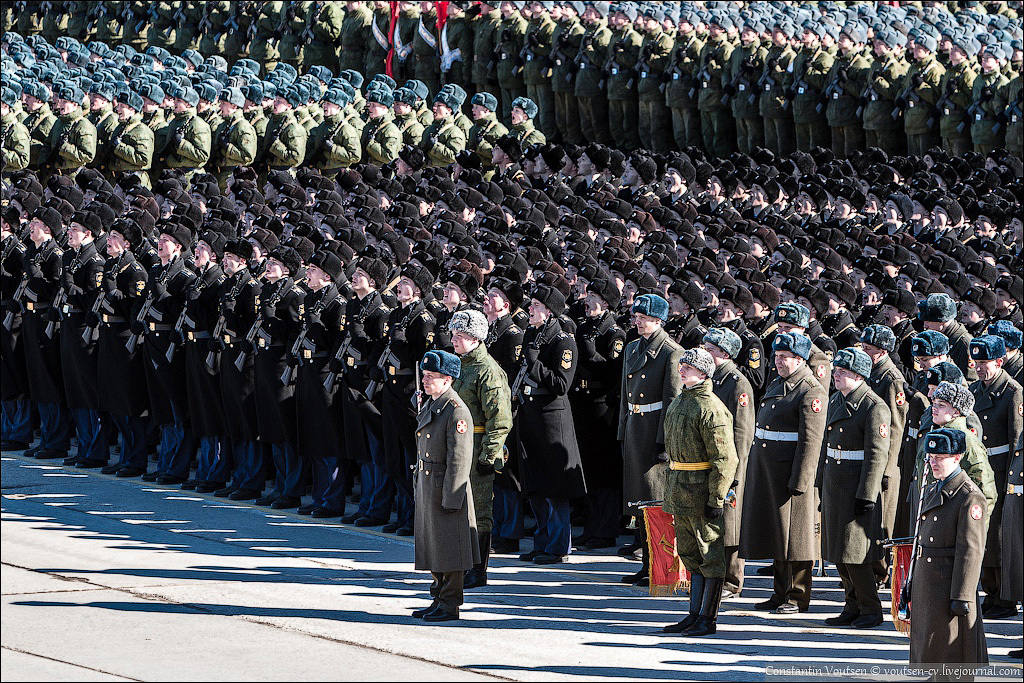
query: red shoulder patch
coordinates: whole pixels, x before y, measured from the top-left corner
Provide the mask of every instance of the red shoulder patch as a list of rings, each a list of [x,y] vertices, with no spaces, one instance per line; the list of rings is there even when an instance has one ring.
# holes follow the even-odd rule
[[[822,401],[819,399],[813,399],[811,406],[812,411],[819,414],[822,410]]]
[[[824,364],[817,366],[815,372],[818,379],[822,379],[825,375],[827,369]]]
[[[975,520],[981,520],[983,516],[983,512],[982,507],[978,504],[973,504],[970,509],[970,513],[971,517]]]
[[[901,391],[896,393],[895,401],[896,405],[901,406],[905,404],[906,400],[904,392]]]
[[[749,398],[747,393],[741,393],[738,399],[738,402],[741,407],[746,407],[749,403]]]
[[[879,425],[879,435],[883,438],[887,437],[889,433],[889,428],[887,423],[883,423]]]
[[[463,434],[467,432],[468,426],[466,420],[458,420],[456,426],[456,430],[459,434]]]

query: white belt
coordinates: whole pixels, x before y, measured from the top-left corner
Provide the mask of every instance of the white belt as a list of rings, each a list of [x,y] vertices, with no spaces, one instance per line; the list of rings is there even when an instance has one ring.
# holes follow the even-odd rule
[[[1008,484],[1007,487],[1007,495],[1020,495],[1024,494],[1024,486],[1020,485]]]
[[[987,452],[990,457],[992,456],[1006,454],[1010,452],[1010,444],[1005,445],[991,448],[987,448]]]
[[[916,439],[917,438],[919,433],[919,429],[917,428],[908,428],[907,432],[909,437],[912,438]]]
[[[827,447],[826,452],[827,457],[831,458],[838,461],[848,460],[855,461],[863,461],[865,456],[864,450],[844,450]]]
[[[795,442],[799,440],[799,432],[790,432],[776,431],[757,427],[755,431],[755,437],[763,440],[772,441],[778,441]]]
[[[642,414],[654,412],[663,409],[663,402],[659,402],[646,404],[639,404],[627,403],[628,411],[632,414]]]

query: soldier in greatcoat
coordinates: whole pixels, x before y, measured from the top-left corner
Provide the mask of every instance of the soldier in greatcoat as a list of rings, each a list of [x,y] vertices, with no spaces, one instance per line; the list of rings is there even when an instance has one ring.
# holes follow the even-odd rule
[[[1022,521],[1022,498],[1024,491],[1024,435],[1019,435],[1009,462],[1007,473],[1007,483],[1001,522],[1001,590],[1000,599],[1010,602],[1020,602],[1024,596],[1022,573],[1024,566],[1024,542],[1021,535]],[[1023,650],[1018,649],[1008,652],[1009,656],[1021,659]]]

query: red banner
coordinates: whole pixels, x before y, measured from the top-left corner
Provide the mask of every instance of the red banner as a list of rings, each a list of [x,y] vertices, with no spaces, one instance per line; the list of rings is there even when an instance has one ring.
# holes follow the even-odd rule
[[[449,0],[439,0],[434,3],[437,11],[437,24],[438,38],[440,41],[440,37],[447,19]]]
[[[388,37],[390,47],[386,57],[385,66],[385,71],[388,76],[393,78],[393,69],[392,65],[395,51],[394,38],[399,12],[399,4],[398,0],[390,0],[390,17]]]
[[[902,588],[909,570],[911,558],[912,544],[908,542],[892,545],[891,573],[890,577],[892,597],[891,610],[894,627],[902,633],[910,633],[910,620],[899,619],[898,606],[900,602]]]
[[[687,589],[689,585],[689,574],[683,565],[677,551],[673,517],[659,506],[643,507],[649,549],[649,591],[651,596],[664,596],[676,593],[681,589]]]

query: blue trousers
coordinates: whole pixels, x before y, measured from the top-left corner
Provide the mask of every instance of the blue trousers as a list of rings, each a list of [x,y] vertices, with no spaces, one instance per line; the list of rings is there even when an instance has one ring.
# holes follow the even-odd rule
[[[37,407],[40,417],[40,448],[47,450],[67,451],[69,447],[72,428],[72,423],[68,411],[63,405],[56,403],[38,403]]]
[[[127,416],[112,416],[112,420],[120,436],[120,453],[119,466],[137,468],[145,471],[147,468],[147,420],[141,417]]]
[[[360,501],[357,510],[358,516],[367,516],[369,510],[373,499],[374,485],[374,467],[372,463],[361,463],[360,468]]]
[[[226,483],[230,477],[231,473],[230,453],[229,449],[223,447],[219,438],[211,436],[200,437],[197,461],[196,481],[201,482]]]
[[[187,478],[192,457],[195,451],[195,440],[191,430],[186,429],[184,424],[175,411],[175,420],[172,424],[161,425],[161,441],[158,450],[158,465],[157,472],[163,475],[181,478]]]
[[[524,526],[521,502],[519,492],[495,485],[494,491],[492,535],[496,538],[512,540],[518,540],[522,538],[524,533]]]
[[[279,497],[300,498],[302,493],[304,461],[298,457],[292,444],[286,442],[271,444],[271,451],[276,471],[275,484],[273,495]]]
[[[109,445],[107,439],[107,432],[101,422],[100,415],[96,410],[77,408],[71,410],[78,442],[77,455],[80,460],[105,463],[109,460]]]
[[[30,444],[33,440],[31,412],[31,402],[26,399],[4,400],[0,406],[0,436],[3,440]]]
[[[262,451],[254,441],[239,441],[229,443],[230,459],[234,467],[231,479],[233,487],[237,489],[262,491],[264,484],[265,474]]]
[[[538,497],[530,497],[530,503],[537,521],[537,528],[534,534],[534,549],[548,554],[560,556],[569,554],[571,547],[571,533],[570,506],[567,499],[557,499]]]
[[[378,520],[389,520],[394,502],[396,488],[393,480],[386,470],[384,461],[385,457],[381,442],[377,438],[370,430],[366,430],[368,445],[373,463],[373,477],[372,498],[366,516]]]
[[[312,457],[311,462],[312,486],[312,501],[315,506],[335,512],[345,511],[344,486],[344,479],[339,459],[335,457]]]

